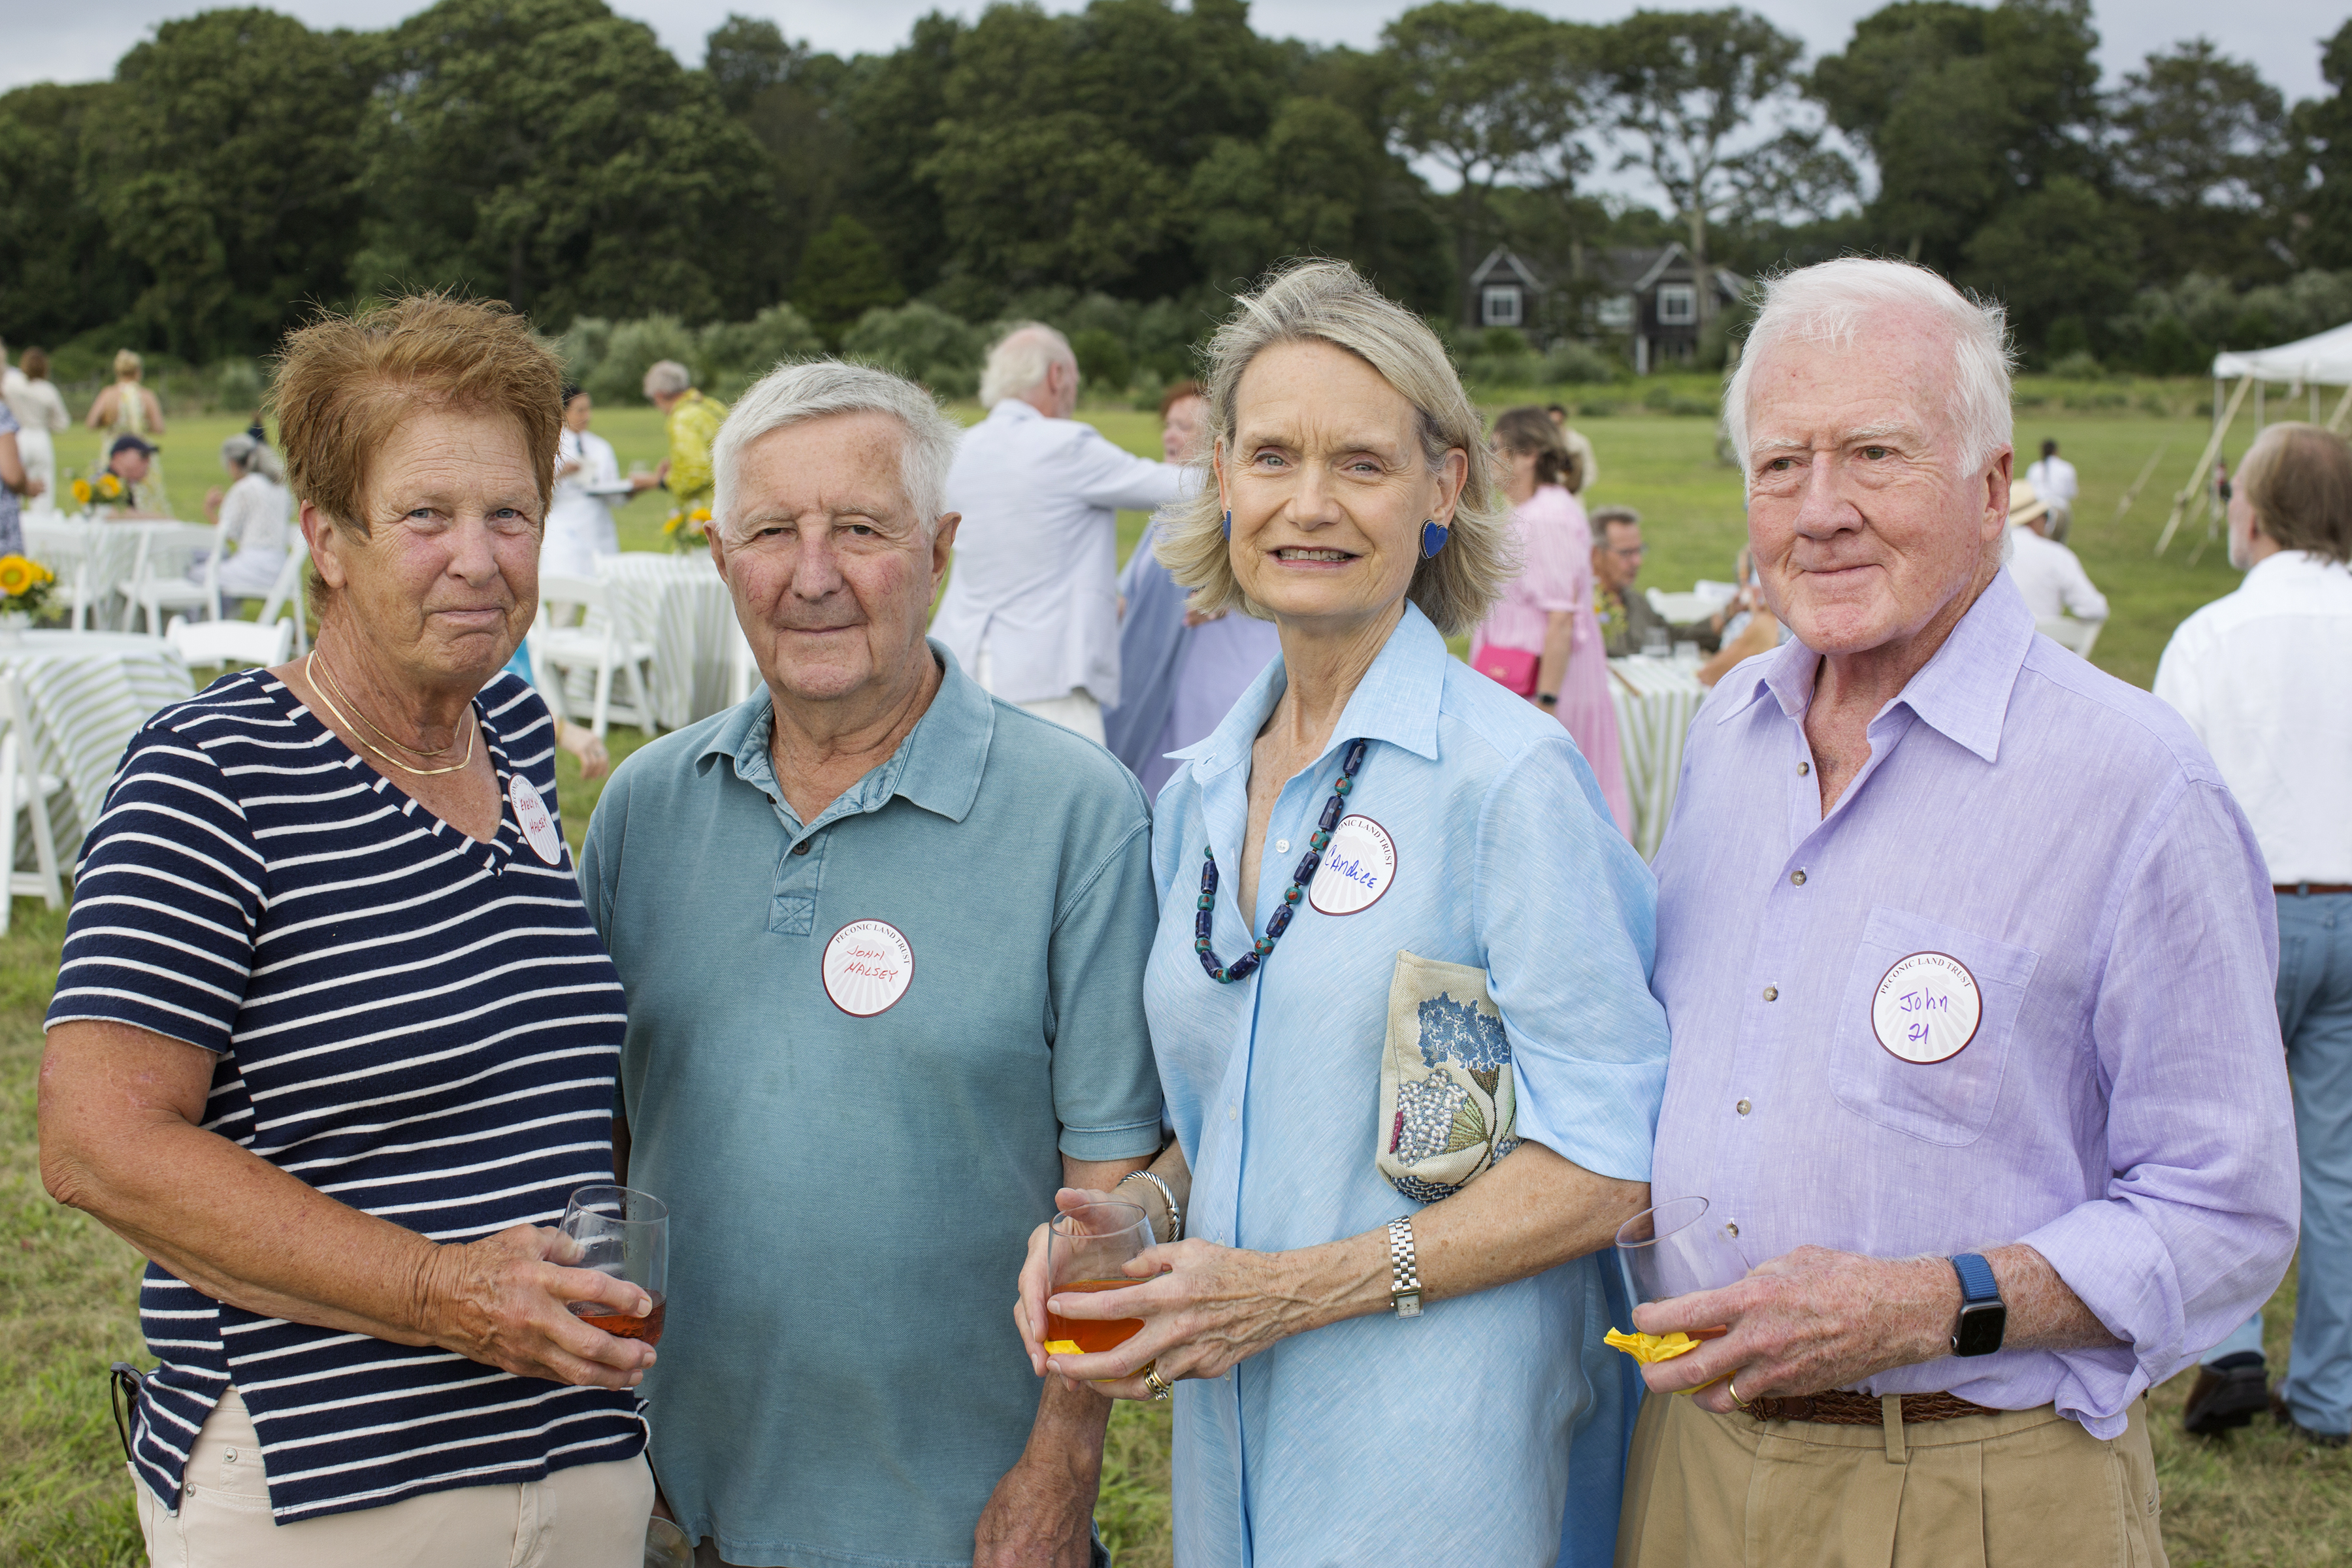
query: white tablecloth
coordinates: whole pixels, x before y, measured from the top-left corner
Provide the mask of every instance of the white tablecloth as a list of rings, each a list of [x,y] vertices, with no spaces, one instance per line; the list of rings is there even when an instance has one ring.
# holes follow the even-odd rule
[[[130,585],[142,540],[156,528],[179,529],[179,522],[87,522],[57,517],[47,520],[26,519],[23,528],[27,555],[54,572],[58,580],[52,590],[53,603],[70,605],[79,570],[92,626],[102,624],[100,617],[113,618],[112,594]]]
[[[651,684],[655,715],[664,729],[677,729],[728,707],[734,643],[740,638],[730,594],[706,553],[626,552],[597,560],[596,579],[607,586],[613,614],[624,637],[650,643],[655,650]],[[590,711],[593,680],[576,671],[565,691],[575,717]]]
[[[136,730],[158,709],[193,694],[193,679],[178,655],[163,637],[120,633],[28,631],[16,646],[0,646],[0,668],[16,675],[26,700],[27,724],[37,768],[63,780],[75,807],[74,821],[56,820],[61,858],[69,865],[82,836],[97,818],[124,748]]]
[[[1619,724],[1622,752],[1634,818],[1633,842],[1644,859],[1654,858],[1675,801],[1686,731],[1707,692],[1696,678],[1693,667],[1678,660],[1635,657],[1610,659],[1612,699]]]

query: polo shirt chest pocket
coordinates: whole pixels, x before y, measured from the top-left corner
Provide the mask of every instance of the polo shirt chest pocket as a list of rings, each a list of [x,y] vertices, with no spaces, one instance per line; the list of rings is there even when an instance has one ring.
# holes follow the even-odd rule
[[[1832,1089],[1842,1106],[1870,1121],[1931,1143],[1960,1147],[1980,1136],[1997,1107],[2019,1016],[2039,958],[2033,951],[1882,905],[1870,910],[1839,1005],[1830,1063]]]

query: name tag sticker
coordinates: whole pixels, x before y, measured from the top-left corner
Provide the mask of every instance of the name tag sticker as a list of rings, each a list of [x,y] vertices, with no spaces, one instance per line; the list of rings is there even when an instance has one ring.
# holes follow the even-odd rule
[[[845,1014],[862,1017],[876,1016],[895,1005],[909,988],[914,964],[910,942],[897,927],[878,920],[860,920],[844,926],[829,940],[821,961],[822,979],[830,1000]]]
[[[1339,822],[1309,888],[1309,900],[1316,910],[1335,916],[1358,913],[1377,902],[1393,882],[1399,864],[1394,840],[1384,827],[1368,816],[1351,814]]]
[[[509,799],[517,823],[529,845],[543,862],[551,866],[559,864],[562,857],[562,842],[542,798],[527,777],[518,772],[510,774]]]
[[[1872,1024],[1877,1040],[1891,1055],[1916,1065],[1930,1065],[1949,1059],[1967,1047],[1977,1033],[1982,1015],[1982,997],[1975,978],[1964,963],[1948,954],[1933,951],[1915,952],[1897,961],[1885,974],[1872,999]]]

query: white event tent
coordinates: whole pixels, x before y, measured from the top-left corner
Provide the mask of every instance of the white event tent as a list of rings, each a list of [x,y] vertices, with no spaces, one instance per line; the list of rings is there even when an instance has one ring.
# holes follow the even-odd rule
[[[2314,422],[2317,422],[2320,386],[2342,386],[2347,389],[2326,425],[2340,433],[2352,408],[2352,321],[2309,337],[2276,347],[2242,353],[2224,352],[2217,354],[2212,364],[2214,424],[2210,442],[2180,490],[2156,548],[2161,554],[2192,507],[2199,512],[2212,505],[2217,524],[2220,508],[2214,467],[2228,432],[2250,389],[2254,396],[2254,423],[2257,435],[2264,424],[2264,391],[2269,384],[2284,384],[2290,395],[2307,391]],[[2221,384],[2233,380],[2238,384],[2224,404]]]

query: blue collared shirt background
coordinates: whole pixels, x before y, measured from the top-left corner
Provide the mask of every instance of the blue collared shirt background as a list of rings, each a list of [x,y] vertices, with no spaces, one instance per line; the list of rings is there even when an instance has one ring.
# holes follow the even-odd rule
[[[595,810],[581,861],[583,893],[628,994],[621,1088],[633,1136],[630,1181],[671,1205],[670,1299],[659,1361],[644,1388],[655,1409],[653,1460],[669,1502],[690,1534],[717,1533],[727,1562],[820,1568],[969,1563],[981,1507],[1026,1443],[1040,1393],[1008,1310],[1029,1232],[1053,1213],[1063,1154],[1091,1161],[1150,1155],[1160,1142],[1160,1105],[1139,992],[1154,921],[1146,802],[1130,776],[1100,747],[987,696],[935,642],[945,677],[931,707],[893,755],[804,826],[783,801],[771,767],[769,694],[643,747],[617,770]],[[837,930],[866,918],[889,921],[912,945],[913,978],[895,1005],[856,1017],[828,999],[818,962]]]
[[[1810,1244],[1893,1258],[2030,1242],[2125,1346],[2061,1352],[2019,1350],[1896,1368],[1861,1385],[1873,1395],[1944,1390],[1999,1409],[2055,1405],[2102,1438],[2122,1431],[2131,1399],[2197,1359],[2276,1288],[2294,1244],[2298,1209],[2294,1138],[2273,988],[2277,941],[2269,880],[2250,828],[2201,747],[2170,709],[2040,637],[2013,584],[1998,574],[1933,658],[1869,725],[1871,758],[1825,819],[1804,730],[1818,657],[1795,641],[1736,668],[1692,724],[1674,816],[1658,857],[1660,958],[1654,979],[1675,1041],[1653,1177],[1657,1198],[1704,1194],[1734,1224],[1752,1265]],[[1983,1012],[1975,1038],[1946,1061],[1915,1065],[1878,1044],[1871,996],[1895,961],[1920,951],[1957,957],[1979,983]]]
[[[1152,864],[1163,910],[1145,990],[1171,1119],[1193,1172],[1187,1234],[1248,1249],[1287,1250],[1357,1236],[1419,1208],[1378,1173],[1380,1077],[1389,994],[1398,951],[1485,968],[1515,1053],[1520,1134],[1603,1176],[1644,1179],[1667,1045],[1662,1013],[1648,992],[1654,898],[1649,873],[1611,823],[1589,770],[1559,724],[1453,658],[1429,619],[1412,605],[1351,699],[1322,758],[1286,784],[1273,810],[1251,928],[1235,902],[1252,742],[1287,681],[1277,659],[1165,787],[1157,805]],[[1173,1461],[1177,1561],[1186,1566],[1380,1562],[1609,1563],[1612,1552],[1624,1446],[1639,1397],[1632,1361],[1599,1343],[1623,1296],[1612,1253],[1605,1250],[1509,1285],[1428,1305],[1421,1318],[1362,1317],[1285,1341],[1216,1380],[1179,1382]],[[1223,877],[1215,911],[1216,952],[1235,958],[1275,910],[1328,798],[1346,744],[1358,736],[1372,741],[1346,809],[1378,820],[1395,840],[1399,868],[1377,903],[1347,917],[1303,909],[1256,977],[1226,986],[1206,978],[1192,946],[1203,847],[1213,845]]]

